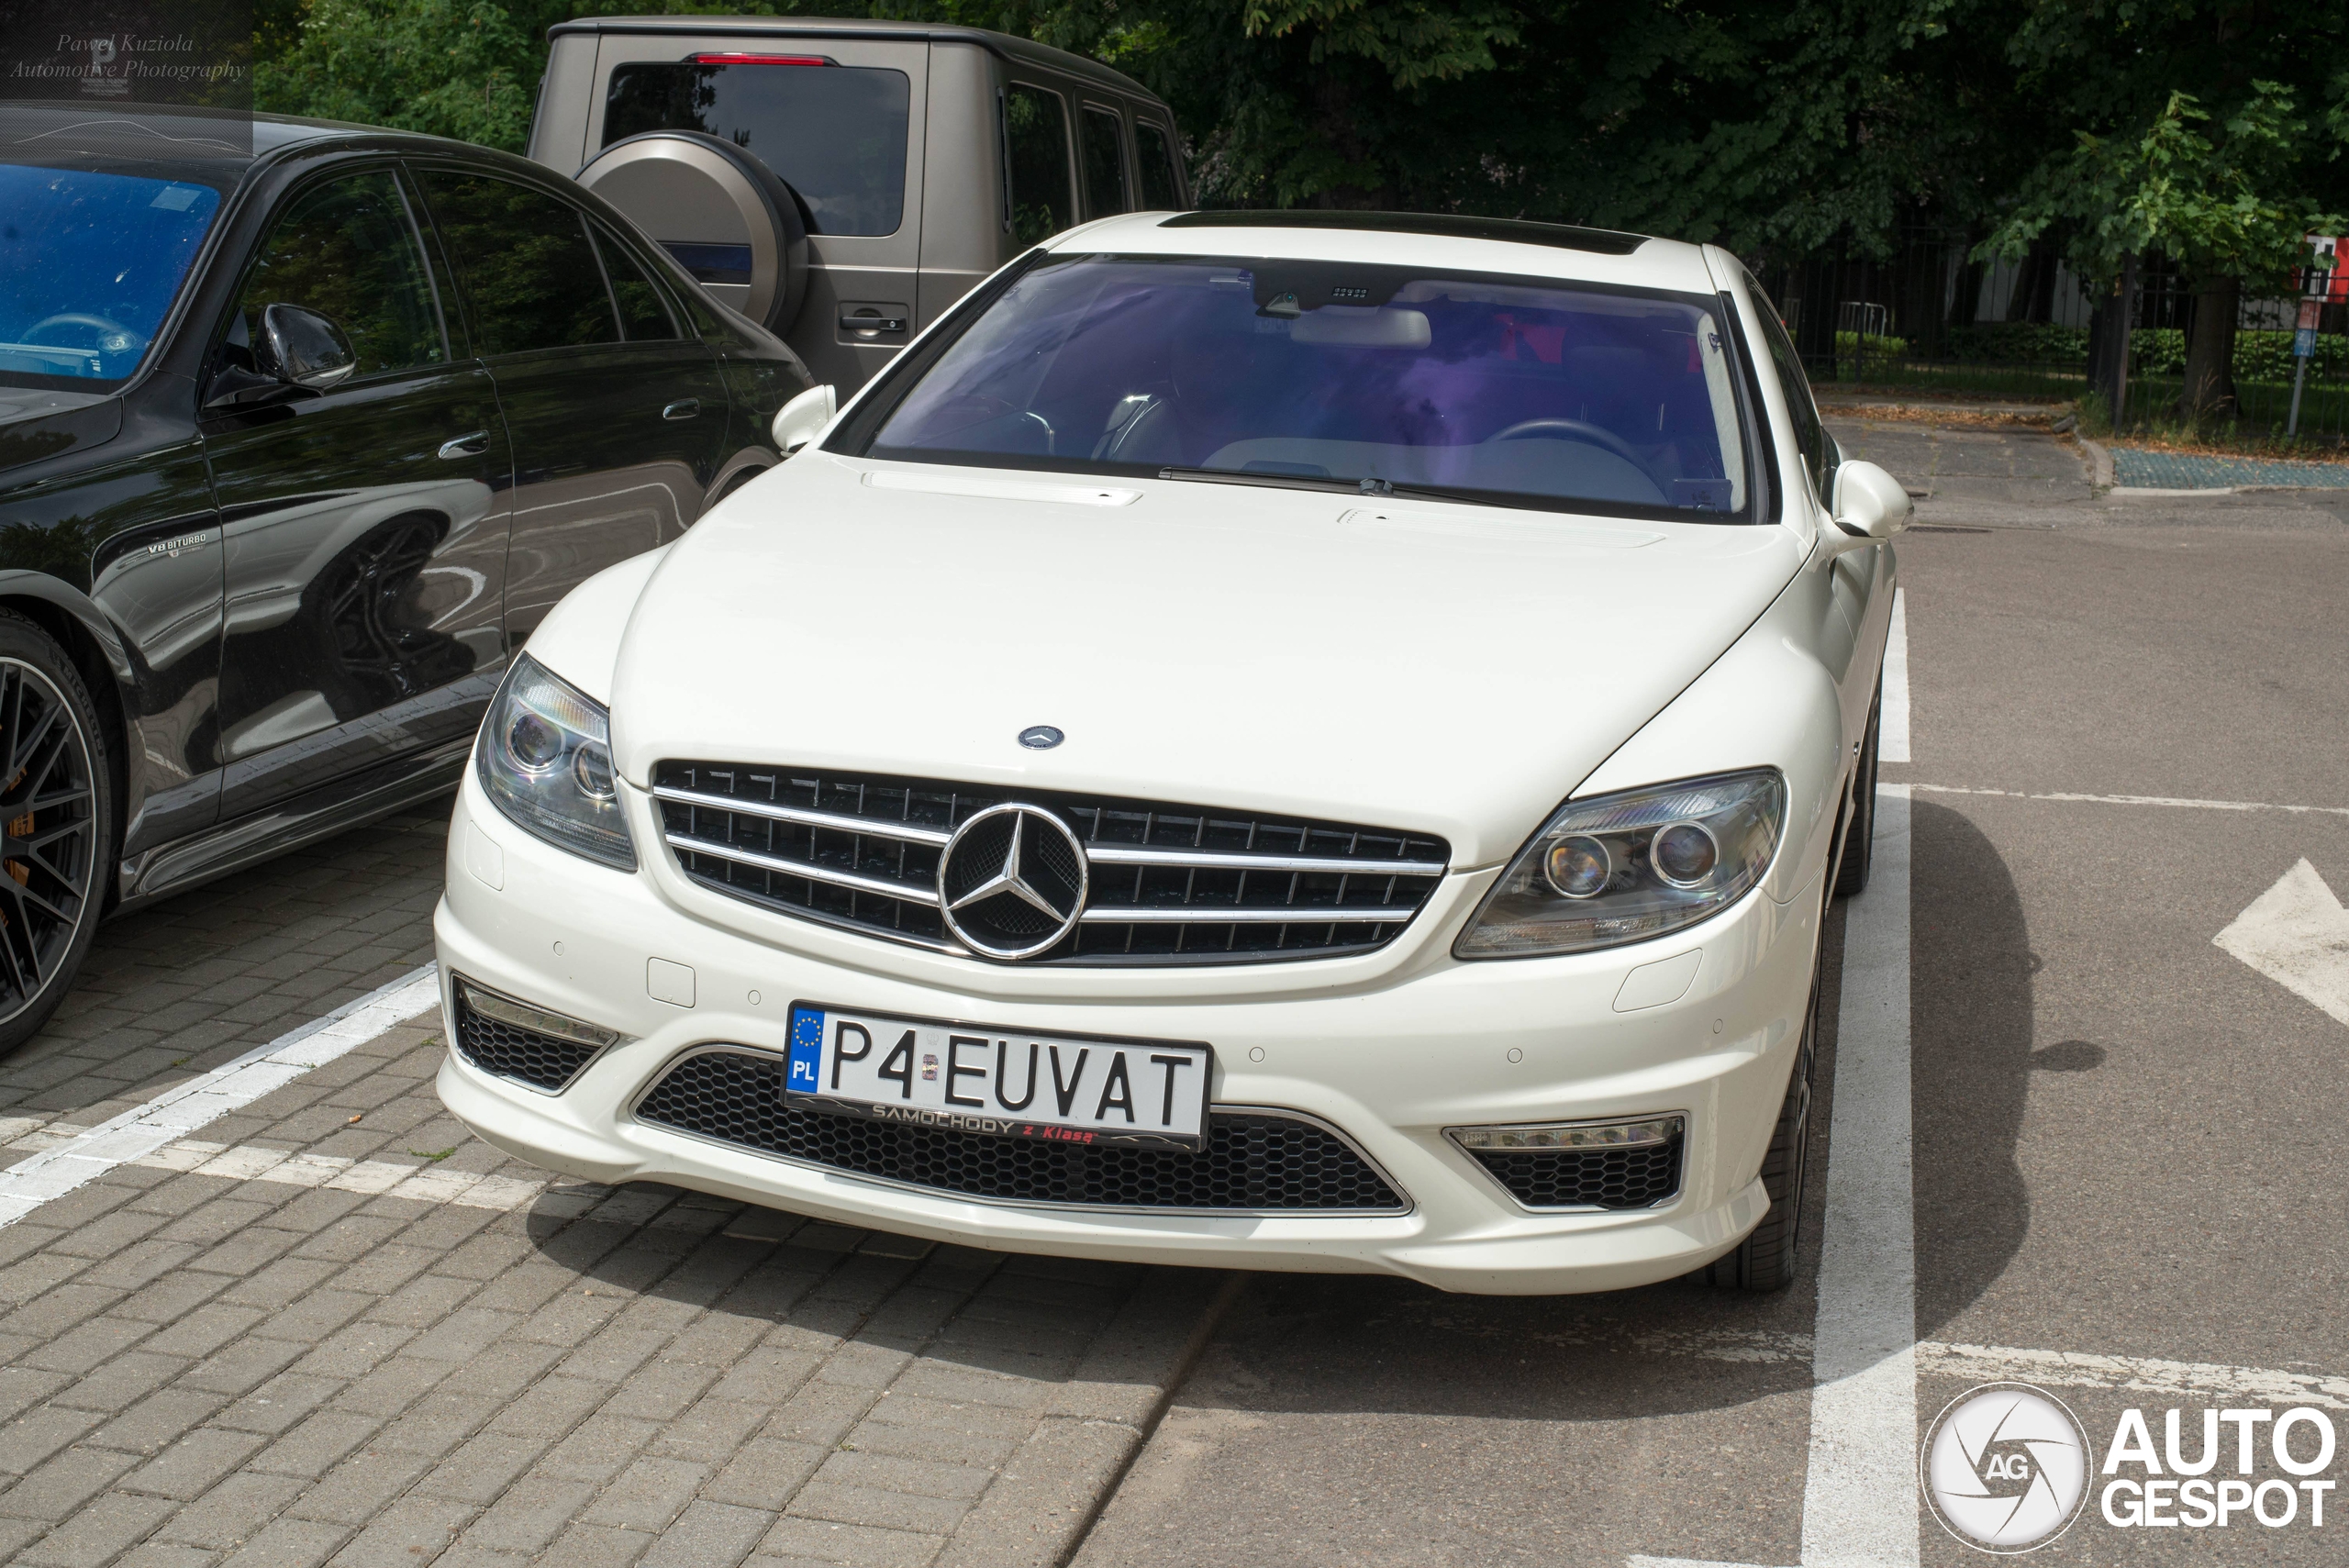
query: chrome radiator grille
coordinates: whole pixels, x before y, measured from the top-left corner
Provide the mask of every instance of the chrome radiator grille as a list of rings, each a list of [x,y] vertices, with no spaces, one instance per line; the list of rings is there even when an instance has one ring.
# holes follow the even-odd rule
[[[664,762],[654,772],[665,838],[685,874],[709,888],[780,912],[948,951],[963,951],[942,918],[940,862],[957,828],[977,813],[1015,800],[1056,818],[1083,849],[1088,888],[1070,934],[1031,962],[1101,965],[1255,962],[1336,955],[1378,948],[1401,931],[1440,882],[1450,852],[1442,840],[1375,828],[1042,791],[1011,792],[952,783],[699,762]]]

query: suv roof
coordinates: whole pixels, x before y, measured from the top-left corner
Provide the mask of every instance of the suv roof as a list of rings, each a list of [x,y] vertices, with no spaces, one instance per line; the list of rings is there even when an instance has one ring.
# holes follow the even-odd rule
[[[924,23],[846,18],[701,16],[586,17],[558,23],[549,29],[550,38],[571,33],[663,34],[695,37],[760,35],[949,41],[981,46],[1001,58],[1091,80],[1101,85],[1155,101],[1157,95],[1125,74],[1084,57],[1010,35],[977,28]]]

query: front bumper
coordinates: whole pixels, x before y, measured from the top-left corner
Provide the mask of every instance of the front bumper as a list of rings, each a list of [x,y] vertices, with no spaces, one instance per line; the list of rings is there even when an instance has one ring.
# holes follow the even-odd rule
[[[447,891],[434,919],[446,1009],[451,975],[633,1037],[601,1054],[558,1095],[484,1073],[451,1051],[437,1081],[449,1109],[487,1141],[533,1163],[604,1183],[651,1179],[830,1220],[983,1248],[1175,1264],[1400,1274],[1448,1291],[1546,1295],[1631,1287],[1675,1276],[1725,1253],[1763,1217],[1768,1201],[1757,1175],[1798,1042],[1818,936],[1817,873],[1784,906],[1757,894],[1716,919],[1662,941],[1576,957],[1457,963],[1448,944],[1495,873],[1456,873],[1376,964],[1324,961],[1208,971],[1039,971],[951,961],[758,912],[688,884],[639,824],[638,844],[655,862],[629,876],[566,854],[513,827],[467,775],[451,820]],[[1214,1104],[1300,1111],[1343,1132],[1410,1201],[1401,1215],[1168,1214],[1006,1204],[892,1184],[713,1143],[635,1119],[627,1109],[682,1051],[717,1040],[782,1051],[795,999],[1049,1032],[1208,1040],[1216,1050]],[[1687,1118],[1679,1193],[1652,1209],[1529,1212],[1442,1130],[1470,1125],[1668,1115]],[[1697,978],[1677,1002],[1616,1012],[1630,971],[1702,950]]]

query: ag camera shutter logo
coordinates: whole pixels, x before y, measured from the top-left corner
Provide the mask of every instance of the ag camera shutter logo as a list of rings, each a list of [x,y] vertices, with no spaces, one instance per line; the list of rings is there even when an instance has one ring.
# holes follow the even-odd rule
[[[1959,1540],[1982,1551],[2003,1554],[2028,1552],[2059,1537],[2083,1511],[2093,1465],[2085,1430],[2068,1407],[2042,1389],[2023,1384],[1999,1383],[1976,1387],[1953,1401],[1935,1420],[1920,1452],[1923,1490],[1936,1518]]]

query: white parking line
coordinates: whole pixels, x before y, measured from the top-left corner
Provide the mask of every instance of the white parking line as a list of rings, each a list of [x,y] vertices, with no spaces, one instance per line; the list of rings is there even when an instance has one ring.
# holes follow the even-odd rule
[[[1910,1161],[1910,801],[1905,785],[1879,786],[1868,890],[1847,904],[1825,1215],[1813,1349],[1814,1389],[1802,1538],[1804,1568],[1905,1568],[1919,1562],[1912,1174]]]
[[[2349,817],[2349,806],[2334,806],[2128,795],[2107,795],[2064,792],[2035,793],[1991,788],[1944,785],[1919,783],[1908,786],[1920,793],[1993,796],[2036,801],[2200,809],[2236,812],[2275,812],[2289,814]]]
[[[0,1228],[122,1164],[154,1154],[225,1115],[378,1037],[393,1027],[439,1006],[439,988],[434,965],[429,964],[315,1021],[303,1025],[222,1066],[165,1091],[146,1104],[66,1139],[0,1173]]]
[[[1879,721],[1879,762],[1904,763],[1911,762],[1908,638],[1905,612],[1905,590],[1897,590],[1895,595],[1882,676],[1882,705]]]
[[[1930,1342],[1918,1346],[1920,1371],[1977,1383],[2005,1381],[2081,1387],[2108,1388],[2166,1397],[2211,1396],[2240,1398],[2243,1402],[2319,1406],[2349,1410],[2349,1376],[2074,1352]]]
[[[507,1211],[530,1205],[547,1186],[546,1182],[438,1167],[290,1151],[254,1146],[228,1146],[190,1140],[173,1143],[130,1163],[198,1174],[329,1189]]]

